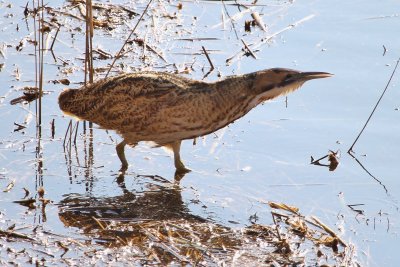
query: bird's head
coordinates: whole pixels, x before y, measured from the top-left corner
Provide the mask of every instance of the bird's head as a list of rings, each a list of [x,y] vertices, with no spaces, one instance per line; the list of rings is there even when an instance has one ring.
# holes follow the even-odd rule
[[[265,70],[254,73],[256,74],[254,85],[254,89],[256,90],[259,99],[258,103],[277,97],[281,95],[285,95],[297,89],[303,85],[306,81],[314,79],[325,78],[333,76],[332,74],[324,72],[303,72],[291,69],[277,68]]]

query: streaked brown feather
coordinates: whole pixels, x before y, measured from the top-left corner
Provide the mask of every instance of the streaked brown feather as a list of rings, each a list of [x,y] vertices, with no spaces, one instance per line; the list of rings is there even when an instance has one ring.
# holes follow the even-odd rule
[[[261,102],[291,91],[302,84],[292,84],[286,88],[276,87],[282,80],[284,75],[289,72],[298,73],[297,71],[271,69],[239,76],[232,76],[218,82],[210,83],[193,80],[172,74],[160,72],[142,72],[122,75],[101,80],[80,89],[63,91],[59,97],[59,104],[62,111],[84,120],[92,121],[103,128],[115,130],[123,136],[127,143],[136,143],[140,141],[153,141],[161,145],[167,144],[178,140],[189,139],[211,133],[231,123],[244,115]]]

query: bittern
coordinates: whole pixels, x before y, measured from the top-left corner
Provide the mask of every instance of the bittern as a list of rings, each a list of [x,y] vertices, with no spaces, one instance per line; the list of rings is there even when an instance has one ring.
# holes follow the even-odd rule
[[[66,114],[98,124],[101,128],[115,130],[123,137],[123,141],[115,147],[123,169],[129,167],[123,150],[127,144],[134,147],[139,141],[152,141],[159,145],[171,148],[174,155],[174,161],[177,172],[184,172],[188,171],[181,160],[180,153],[181,141],[206,135],[226,126],[243,116],[259,104],[263,102],[291,92],[299,88],[305,82],[313,79],[329,77],[333,75],[325,72],[302,72],[290,69],[274,68],[243,75],[230,76],[218,81],[209,83],[190,79],[173,74],[162,72],[141,72],[121,75],[100,80],[80,89],[67,89],[60,94],[58,99],[60,108]]]

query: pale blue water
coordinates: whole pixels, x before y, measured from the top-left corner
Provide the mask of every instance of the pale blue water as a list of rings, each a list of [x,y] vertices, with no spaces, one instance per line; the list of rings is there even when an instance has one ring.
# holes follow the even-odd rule
[[[259,106],[243,118],[225,129],[198,140],[195,147],[190,140],[183,143],[182,152],[183,160],[193,171],[185,176],[181,183],[183,200],[188,206],[191,213],[234,227],[229,221],[240,222],[239,226],[249,224],[248,217],[256,213],[262,223],[271,223],[270,210],[263,202],[271,201],[282,202],[297,206],[304,215],[315,215],[356,246],[359,260],[363,266],[398,266],[400,259],[398,254],[399,228],[399,200],[400,190],[398,156],[400,145],[400,114],[399,71],[394,77],[388,90],[370,123],[354,148],[357,157],[368,171],[382,183],[377,182],[353,159],[346,153],[363,125],[385,86],[400,54],[400,40],[397,36],[400,25],[398,1],[353,1],[349,2],[327,1],[297,1],[291,4],[284,1],[258,1],[255,9],[261,14],[270,31],[266,34],[254,27],[251,33],[244,33],[244,20],[251,20],[249,12],[235,22],[239,37],[252,44],[308,16],[313,17],[273,38],[271,43],[262,45],[256,53],[258,60],[244,56],[227,67],[224,61],[242,49],[241,41],[237,39],[230,23],[214,27],[219,23],[224,9],[219,2],[184,3],[180,13],[173,7],[167,8],[170,13],[176,12],[183,27],[166,26],[166,31],[161,30],[165,22],[153,11],[158,27],[142,27],[141,31],[147,31],[149,42],[163,52],[169,64],[164,63],[151,54],[145,63],[140,62],[141,49],[136,56],[123,59],[125,65],[136,67],[145,65],[174,71],[173,62],[181,69],[193,64],[194,71],[188,77],[201,78],[209,67],[207,60],[200,54],[202,45],[208,49],[213,62],[222,76],[249,72],[272,67],[285,67],[309,71],[325,71],[335,74],[334,78],[312,81],[288,97],[288,108],[284,98]],[[72,40],[69,33],[61,32],[55,45],[55,55],[71,61],[70,66],[62,67],[60,62],[54,63],[50,53],[45,56],[45,89],[51,93],[43,98],[43,176],[38,175],[36,163],[35,104],[10,106],[8,101],[22,94],[14,89],[34,85],[34,62],[32,45],[28,45],[20,52],[16,52],[15,45],[25,36],[32,38],[32,26],[28,29],[22,18],[23,9],[16,4],[7,9],[6,4],[1,4],[0,28],[1,32],[0,45],[9,45],[0,61],[6,63],[0,74],[0,116],[2,123],[0,134],[0,188],[5,188],[10,180],[16,179],[16,186],[8,193],[0,192],[0,210],[6,214],[8,219],[23,219],[30,224],[40,223],[41,213],[32,211],[25,215],[26,208],[10,203],[24,196],[22,188],[27,187],[32,193],[42,181],[48,197],[57,203],[72,193],[101,197],[119,196],[122,192],[114,180],[120,166],[113,143],[103,130],[94,129],[94,167],[90,170],[78,166],[74,150],[72,154],[72,175],[69,174],[63,150],[63,140],[69,119],[62,116],[56,100],[64,85],[54,85],[46,81],[64,78],[58,71],[70,68],[79,69],[84,50],[84,37],[78,33]],[[161,149],[151,149],[144,144],[134,149],[127,149],[126,154],[131,165],[125,178],[128,190],[146,191],[148,181],[135,178],[135,174],[158,175],[172,181],[174,172],[171,157]],[[125,31],[117,29],[111,35],[97,34],[94,39],[95,46],[116,54],[127,35]],[[336,171],[330,173],[327,168],[310,165],[310,156],[318,158],[327,154],[329,150],[341,150],[340,164]],[[77,235],[74,229],[64,227],[59,219],[57,206],[51,205],[47,209],[47,221],[45,226],[57,232]],[[14,122],[22,124],[30,112],[34,113],[26,130],[14,133]],[[84,141],[80,134],[77,151],[80,165],[84,165]],[[219,40],[190,42],[178,39],[190,37],[215,37]],[[80,82],[84,79],[80,69],[66,76],[73,82]],[[362,204],[363,215],[358,215],[346,205]],[[51,140],[50,121],[55,118],[56,136]],[[231,17],[239,12],[237,8],[226,3]],[[22,74],[20,80],[16,82],[14,74],[17,67]],[[217,80],[217,71],[213,71],[206,80]],[[97,60],[94,65],[99,68],[109,62]],[[114,141],[120,139],[115,133],[110,133]],[[383,44],[388,50],[383,57]],[[149,18],[143,25],[151,25]],[[13,12],[14,17],[5,17]],[[15,32],[17,23],[20,30]]]

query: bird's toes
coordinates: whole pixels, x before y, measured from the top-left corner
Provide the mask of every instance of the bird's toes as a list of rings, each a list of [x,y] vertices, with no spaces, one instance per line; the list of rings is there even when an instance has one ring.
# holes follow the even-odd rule
[[[177,166],[176,169],[176,173],[183,174],[187,174],[185,173],[191,172],[191,170],[187,168],[183,165],[181,166]]]
[[[128,168],[128,164],[123,164],[125,163],[121,164],[121,168],[120,168],[119,172],[125,174],[125,173]]]

